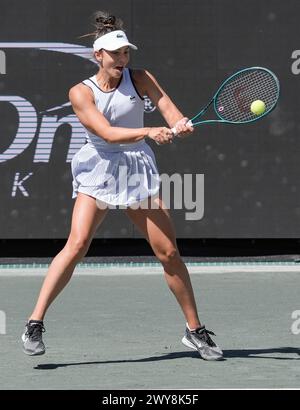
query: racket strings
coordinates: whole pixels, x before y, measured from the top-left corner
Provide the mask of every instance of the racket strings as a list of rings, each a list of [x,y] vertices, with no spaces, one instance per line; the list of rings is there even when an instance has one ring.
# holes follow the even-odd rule
[[[215,108],[219,116],[220,116],[225,120],[233,122],[247,122],[257,118],[257,115],[251,112],[251,105],[253,101],[261,100],[265,103],[266,109],[262,114],[268,113],[275,105],[278,98],[279,88],[276,78],[270,72],[260,69],[253,69],[253,70],[245,71],[240,73],[235,76],[228,82],[224,86],[220,91],[216,98],[215,104]]]

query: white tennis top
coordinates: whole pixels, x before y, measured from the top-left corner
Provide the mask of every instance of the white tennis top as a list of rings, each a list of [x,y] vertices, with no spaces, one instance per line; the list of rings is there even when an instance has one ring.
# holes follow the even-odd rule
[[[144,125],[144,99],[141,97],[136,89],[132,80],[130,70],[126,67],[123,71],[122,77],[119,84],[114,90],[107,92],[102,91],[97,83],[96,74],[88,79],[83,81],[83,83],[92,89],[96,106],[113,127],[136,128],[142,128]],[[111,144],[106,142],[101,136],[95,135],[86,128],[87,136],[87,142],[92,143],[96,148],[113,150],[122,147],[126,147],[126,149],[139,145],[143,140],[139,141],[139,143],[125,144]]]

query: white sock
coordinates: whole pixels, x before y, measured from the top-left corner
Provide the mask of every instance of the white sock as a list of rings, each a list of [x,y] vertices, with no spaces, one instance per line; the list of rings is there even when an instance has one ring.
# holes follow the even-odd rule
[[[188,323],[186,323],[186,325],[189,331],[195,331],[197,329],[205,327],[203,326],[205,325],[202,325],[192,329],[189,327]]]
[[[187,322],[186,325],[189,331],[194,331],[197,329],[191,329],[188,324]]]

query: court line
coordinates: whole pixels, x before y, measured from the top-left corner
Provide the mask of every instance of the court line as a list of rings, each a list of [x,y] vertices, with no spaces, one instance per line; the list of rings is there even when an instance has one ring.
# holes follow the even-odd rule
[[[291,272],[300,274],[300,265],[295,263],[288,262],[260,263],[228,263],[187,263],[188,270],[192,274],[218,274],[241,273],[287,273]],[[161,265],[157,263],[139,264],[82,264],[77,266],[73,275],[82,276],[122,276],[145,275],[161,275],[163,270]],[[22,277],[43,276],[46,274],[48,265],[32,265],[9,265],[4,268],[0,265],[0,277]]]

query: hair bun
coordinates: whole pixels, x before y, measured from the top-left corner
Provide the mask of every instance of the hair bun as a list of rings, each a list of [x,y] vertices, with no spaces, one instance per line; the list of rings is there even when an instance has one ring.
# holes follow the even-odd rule
[[[95,40],[100,37],[112,31],[117,30],[123,30],[123,21],[119,18],[116,17],[105,11],[98,11],[93,14],[92,19],[92,23],[95,28],[95,31],[91,33],[86,34],[79,37],[80,38],[91,36],[95,36],[94,37]]]
[[[107,25],[114,26],[116,21],[116,17],[115,16],[111,16],[110,14],[110,16],[103,20],[103,23],[106,27]]]
[[[116,17],[110,13],[105,11],[96,11],[93,16],[94,24],[95,29],[96,27],[95,38],[97,38],[110,32],[115,30],[119,30],[123,28],[123,24],[122,20]]]

